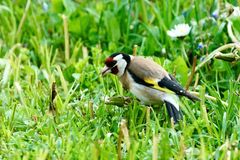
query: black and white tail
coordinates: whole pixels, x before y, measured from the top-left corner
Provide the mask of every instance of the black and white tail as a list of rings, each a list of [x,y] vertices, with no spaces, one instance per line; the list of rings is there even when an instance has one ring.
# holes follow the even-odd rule
[[[175,123],[179,122],[182,118],[182,114],[179,107],[175,106],[171,103],[167,101],[165,101],[166,106],[168,114],[169,114],[170,118],[173,118],[174,122]]]

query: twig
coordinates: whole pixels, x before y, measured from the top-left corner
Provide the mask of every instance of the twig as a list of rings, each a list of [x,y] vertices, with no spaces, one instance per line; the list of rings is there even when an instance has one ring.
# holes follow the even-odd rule
[[[120,107],[124,107],[123,106],[128,104],[131,103],[131,99],[129,97],[125,97],[117,96],[116,97],[112,97],[104,103],[112,105],[116,105]],[[147,122],[148,125],[150,121],[150,108],[152,107],[148,107],[147,110],[146,118]],[[205,94],[205,98],[216,102],[217,100],[218,99],[214,97],[209,95]],[[198,97],[199,97],[200,94],[198,92],[192,91],[188,91],[189,93],[194,95]],[[199,75],[200,74],[196,74],[196,81],[194,85],[194,87],[195,89],[198,82],[199,78],[198,79]],[[219,101],[226,106],[228,106],[228,103],[221,100]],[[240,74],[237,80],[238,81],[240,81]]]
[[[146,118],[146,132],[147,136],[150,130],[150,111],[151,107],[147,107]]]
[[[56,112],[56,107],[54,103],[54,100],[57,94],[56,87],[56,83],[54,82],[52,83],[51,94],[51,99],[49,107],[49,111],[53,113],[54,115]]]
[[[120,128],[118,140],[118,159],[120,160],[122,159],[121,154],[121,143],[123,139],[125,143],[127,148],[127,151],[129,151],[130,147],[130,142],[129,133],[127,127],[126,120],[124,119],[122,119],[120,124]]]
[[[214,57],[214,58],[219,59],[220,59],[231,62],[236,61],[238,61],[240,58],[240,56],[236,55],[238,54],[236,53],[237,54],[231,53],[224,54],[220,52],[217,52],[215,56]]]
[[[116,97],[111,97],[106,100],[105,103],[105,104],[110,105],[117,105],[119,107],[129,107],[127,106],[130,102],[131,104],[131,99],[129,97],[119,96],[114,96]]]
[[[121,147],[123,136],[123,132],[122,134],[121,127],[119,131],[118,142],[117,148],[118,156],[118,160],[121,160],[122,159],[122,155],[121,151],[122,151]]]
[[[69,39],[68,27],[67,18],[65,15],[64,15],[62,15],[64,29],[64,33],[65,47],[65,61],[68,62],[70,55]]]
[[[206,94],[205,93],[205,98],[216,102],[217,100],[218,99],[212,96],[210,96]],[[197,93],[199,92],[189,91],[189,93],[195,95],[195,96],[199,96],[201,94]],[[221,100],[219,101],[226,106],[228,106],[228,103]]]
[[[57,122],[56,118],[57,110],[56,106],[54,101],[57,95],[56,86],[56,82],[53,82],[51,87],[51,91],[50,102],[48,116],[52,117],[53,118],[53,122],[56,123],[52,125],[55,131],[58,135],[60,135],[59,131],[57,127],[55,125]]]
[[[230,38],[232,41],[232,42],[236,42],[235,43],[240,41],[235,37],[234,33],[233,35],[232,26],[232,22],[229,20],[228,19],[227,30],[228,34]]]
[[[225,45],[224,45],[218,48],[212,52],[198,65],[195,70],[196,71],[203,66],[203,65],[216,56],[216,54],[220,54],[218,53],[220,52],[227,49],[235,47],[239,52],[240,50],[240,43],[230,43]]]
[[[154,135],[153,138],[153,147],[152,160],[157,160],[158,158],[158,146],[159,140],[158,135]]]
[[[130,147],[130,143],[129,132],[127,126],[127,122],[124,118],[121,122],[121,130],[123,133],[125,143],[128,151],[129,151]]]
[[[188,90],[193,78],[195,73],[195,69],[197,60],[197,56],[194,56],[192,67],[192,70],[187,82],[186,85],[185,89]]]
[[[137,47],[139,46],[135,45],[134,44],[133,51],[133,56],[136,56],[137,54]]]
[[[91,119],[95,118],[94,117],[93,104],[93,102],[91,100],[89,103],[89,110]]]

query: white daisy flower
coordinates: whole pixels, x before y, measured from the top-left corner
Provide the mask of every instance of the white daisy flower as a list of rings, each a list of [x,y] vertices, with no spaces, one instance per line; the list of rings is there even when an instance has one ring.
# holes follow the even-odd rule
[[[179,25],[175,25],[173,29],[167,31],[167,33],[170,37],[174,38],[178,38],[187,36],[189,33],[191,29],[191,27],[187,24],[177,24]]]

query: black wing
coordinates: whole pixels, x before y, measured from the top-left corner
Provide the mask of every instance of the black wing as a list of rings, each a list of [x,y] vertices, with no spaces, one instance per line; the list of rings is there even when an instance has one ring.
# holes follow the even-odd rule
[[[183,88],[175,79],[176,78],[170,79],[167,77],[165,77],[161,79],[158,83],[159,86],[163,88],[165,87],[166,88],[176,93],[177,95],[184,96],[192,100],[192,101],[197,100],[199,100],[199,98],[189,93],[184,89]],[[169,77],[172,78],[172,76]]]

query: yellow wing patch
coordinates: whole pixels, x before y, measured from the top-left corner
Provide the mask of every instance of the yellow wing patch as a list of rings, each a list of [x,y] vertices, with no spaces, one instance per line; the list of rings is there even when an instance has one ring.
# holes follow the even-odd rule
[[[159,86],[157,81],[154,79],[148,78],[144,78],[144,80],[145,82],[153,85],[152,88],[156,89],[163,92],[174,94],[174,92],[166,88],[161,87]]]

